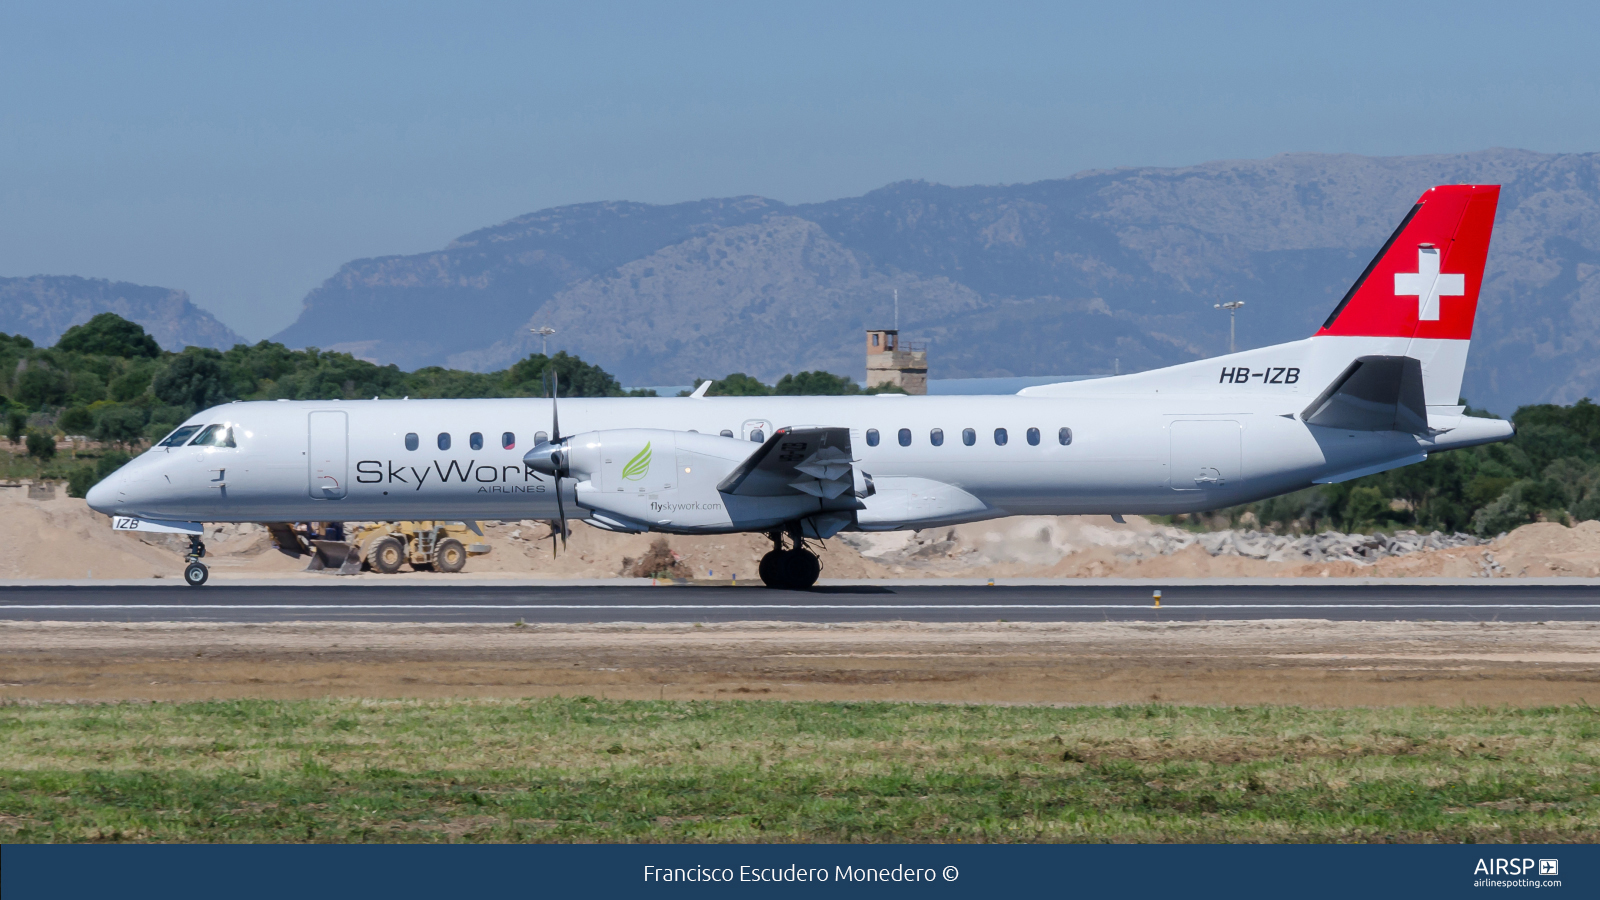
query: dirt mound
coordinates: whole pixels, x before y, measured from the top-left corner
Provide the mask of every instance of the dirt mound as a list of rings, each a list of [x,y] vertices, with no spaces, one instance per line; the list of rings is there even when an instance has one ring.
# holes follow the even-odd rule
[[[1102,516],[1020,517],[914,532],[842,534],[820,546],[824,578],[1007,577],[1109,578],[1302,577],[1600,577],[1600,522],[1587,521],[1570,528],[1554,523],[1530,524],[1488,543],[1460,543],[1467,536],[1331,534],[1288,539],[1249,531],[1196,534],[1134,517],[1122,524]],[[607,578],[666,572],[676,578],[756,580],[759,559],[772,545],[763,535],[672,536],[614,534],[575,521],[568,550],[552,555],[551,527],[542,521],[483,522],[491,553],[468,562],[467,574],[480,577]],[[58,491],[53,498],[31,497],[25,486],[0,489],[0,536],[8,550],[0,559],[0,578],[178,578],[182,568],[183,537],[112,533],[108,519]],[[215,579],[295,576],[308,562],[276,552],[263,526],[220,524],[206,527],[207,560]],[[360,579],[394,578],[365,572]]]
[[[64,491],[54,491],[53,499],[29,498],[27,486],[0,488],[0,541],[6,549],[0,556],[0,578],[123,578],[178,577],[181,571],[181,557],[171,551],[142,541],[133,535],[113,533],[109,518],[94,512],[81,500],[66,497]]]

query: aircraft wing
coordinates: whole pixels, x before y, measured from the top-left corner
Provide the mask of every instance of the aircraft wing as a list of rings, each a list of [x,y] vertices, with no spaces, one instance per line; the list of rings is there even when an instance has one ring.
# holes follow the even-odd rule
[[[818,498],[827,509],[855,509],[863,507],[859,500],[870,492],[868,481],[854,464],[848,427],[781,427],[754,453],[729,474],[718,486],[718,491],[739,496],[770,497],[804,494]]]

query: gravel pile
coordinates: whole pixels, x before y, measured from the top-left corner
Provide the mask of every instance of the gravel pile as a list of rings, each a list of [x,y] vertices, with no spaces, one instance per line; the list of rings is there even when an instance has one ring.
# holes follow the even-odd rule
[[[1230,530],[1198,534],[1153,533],[1145,538],[1156,556],[1170,554],[1198,543],[1210,556],[1238,556],[1276,562],[1317,563],[1335,561],[1371,563],[1383,558],[1425,551],[1480,545],[1488,542],[1466,533],[1447,534],[1436,531],[1426,534],[1403,530],[1394,534],[1348,534],[1332,531],[1299,536],[1277,535],[1265,532]]]

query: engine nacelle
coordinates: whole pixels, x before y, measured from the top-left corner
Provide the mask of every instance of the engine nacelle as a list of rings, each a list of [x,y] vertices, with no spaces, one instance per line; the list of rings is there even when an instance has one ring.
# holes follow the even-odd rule
[[[591,521],[612,530],[710,533],[761,530],[818,514],[817,499],[807,495],[760,497],[723,494],[717,486],[762,444],[727,437],[661,429],[614,429],[577,434],[557,443],[541,443],[528,452],[524,460],[537,471],[552,475],[560,471],[577,482],[573,493],[579,506],[592,512]]]

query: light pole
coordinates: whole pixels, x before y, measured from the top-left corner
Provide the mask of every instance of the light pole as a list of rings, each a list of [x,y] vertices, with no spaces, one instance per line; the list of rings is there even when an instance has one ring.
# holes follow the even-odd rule
[[[542,341],[542,354],[548,358],[548,337],[558,332],[550,326],[546,325],[535,329],[530,329],[531,333],[540,336]]]
[[[1230,315],[1229,355],[1235,353],[1235,338],[1236,334],[1235,325],[1235,318],[1237,309],[1245,305],[1245,301],[1233,301],[1225,303],[1214,304],[1214,308],[1227,310]]]

